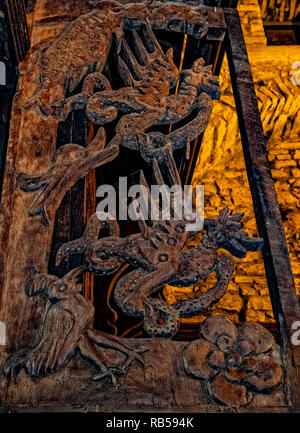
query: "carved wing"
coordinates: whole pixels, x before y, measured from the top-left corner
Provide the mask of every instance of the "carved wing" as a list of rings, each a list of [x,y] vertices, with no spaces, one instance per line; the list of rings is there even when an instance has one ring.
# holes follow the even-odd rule
[[[5,364],[4,371],[7,376],[13,375],[15,369],[25,368],[30,375],[34,376],[38,376],[50,373],[65,365],[73,354],[80,338],[91,321],[94,313],[94,309],[91,303],[79,294],[82,285],[77,284],[78,277],[85,268],[79,267],[69,272],[66,276],[61,279],[53,276],[49,276],[49,285],[47,289],[47,293],[49,301],[44,318],[44,322],[39,341],[33,349],[25,352],[24,350],[9,357]],[[37,274],[33,277],[30,277],[30,281],[29,285],[35,285],[35,279],[43,283],[43,289],[46,281],[40,276],[46,274]],[[35,286],[36,294],[42,292]]]

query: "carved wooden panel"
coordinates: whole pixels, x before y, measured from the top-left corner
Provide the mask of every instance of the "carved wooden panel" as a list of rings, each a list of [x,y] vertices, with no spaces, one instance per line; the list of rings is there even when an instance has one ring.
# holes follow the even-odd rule
[[[5,381],[3,400],[8,405],[32,404],[73,405],[80,401],[93,405],[96,401],[103,410],[124,410],[137,407],[197,408],[223,404],[233,407],[254,406],[259,402],[271,406],[284,404],[281,361],[278,348],[271,334],[258,324],[242,323],[238,328],[227,318],[220,316],[208,318],[200,328],[200,338],[188,344],[171,340],[178,330],[179,318],[206,312],[224,296],[234,268],[232,256],[243,257],[262,248],[264,239],[251,237],[242,227],[243,214],[225,208],[212,218],[205,219],[201,240],[195,248],[186,249],[188,238],[203,228],[189,232],[186,226],[194,221],[187,217],[175,218],[176,205],[171,206],[171,218],[138,218],[136,233],[122,235],[119,222],[114,219],[102,220],[96,212],[87,219],[83,233],[62,244],[54,256],[53,273],[49,272],[53,233],[59,207],[78,180],[90,175],[91,170],[115,170],[124,148],[137,153],[140,163],[138,176],[139,184],[149,191],[151,181],[160,186],[168,181],[170,186],[178,186],[181,198],[184,192],[174,154],[180,149],[188,156],[191,142],[203,133],[209,121],[213,100],[220,96],[217,78],[200,55],[184,70],[175,65],[172,47],[164,48],[155,31],[185,33],[202,44],[223,41],[226,27],[222,10],[201,5],[167,2],[120,3],[113,1],[74,3],[72,9],[67,2],[51,3],[41,0],[36,2],[32,31],[32,49],[20,69],[19,91],[14,100],[1,215],[1,259],[3,263],[0,319],[6,328],[6,343],[0,353]],[[84,294],[83,285],[87,274],[106,276],[115,274],[125,265],[131,266],[114,287],[114,300],[124,314],[141,319],[147,339],[121,338],[90,327],[95,311],[93,304]],[[163,284],[184,285],[200,282],[215,271],[217,283],[199,296],[171,305],[156,295]],[[83,146],[67,133],[68,142],[57,145],[58,132],[77,112],[85,115],[77,120],[94,125],[95,131]],[[57,267],[74,256],[78,259],[66,272],[55,272]],[[114,71],[106,65],[110,55],[114,60]],[[51,32],[45,37],[44,29],[50,22]],[[114,86],[116,74],[123,85]],[[218,255],[221,248],[227,252]]]

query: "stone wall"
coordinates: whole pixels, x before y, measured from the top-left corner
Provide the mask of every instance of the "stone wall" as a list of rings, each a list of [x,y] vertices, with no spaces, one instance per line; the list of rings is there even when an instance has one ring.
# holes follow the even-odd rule
[[[290,21],[299,15],[300,11],[300,5],[298,0],[259,0],[261,7],[261,12],[262,18],[268,21],[280,21],[278,22]]]
[[[239,10],[253,75],[266,141],[269,158],[287,239],[297,292],[300,296],[300,240],[299,236],[300,216],[300,89],[291,82],[293,71],[291,65],[300,59],[299,46],[267,46],[261,19],[259,6],[257,0],[245,0],[240,2]],[[225,57],[220,76],[221,100],[215,101],[210,123],[205,133],[193,180],[194,185],[203,184],[205,188],[205,217],[216,216],[221,209],[228,205],[235,212],[244,212],[243,224],[246,230],[252,235],[258,236],[253,207],[245,166],[236,112],[227,62]],[[250,252],[245,259],[235,259],[235,272],[226,294],[209,314],[226,314],[236,321],[247,319],[262,322],[270,322],[274,321],[262,257],[261,253]],[[213,284],[213,278],[198,287],[178,288],[165,287],[164,295],[172,303],[187,297],[195,296],[195,292],[205,290]],[[192,321],[204,320],[202,316],[193,318]]]

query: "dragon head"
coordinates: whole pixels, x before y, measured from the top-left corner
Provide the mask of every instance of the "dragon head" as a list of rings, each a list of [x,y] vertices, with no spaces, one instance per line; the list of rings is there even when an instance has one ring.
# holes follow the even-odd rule
[[[245,213],[230,214],[228,206],[219,212],[220,213],[218,217],[204,220],[204,228],[207,232],[206,236],[212,242],[217,244],[218,248],[223,248],[229,251],[233,255],[239,258],[244,258],[248,251],[257,251],[261,249],[263,245],[263,239],[259,238],[250,237],[248,233],[244,230],[242,230],[241,220]]]
[[[184,82],[188,85],[193,86],[197,88],[197,93],[199,94],[203,92],[207,93],[212,99],[219,99],[220,95],[220,90],[219,85],[218,78],[212,74],[212,65],[205,66],[205,62],[203,58],[198,58],[193,64],[191,69],[186,70],[182,71],[182,78]]]
[[[173,48],[170,48],[165,54],[159,44],[154,34],[148,25],[147,30],[147,35],[152,34],[152,41],[156,41],[155,42],[156,47],[154,52],[148,54],[148,64],[144,67],[145,71],[144,73],[147,73],[149,78],[152,82],[159,82],[166,81],[169,85],[169,89],[175,86],[179,77],[179,72],[177,67],[174,62],[173,57]],[[148,41],[150,38],[148,35]]]

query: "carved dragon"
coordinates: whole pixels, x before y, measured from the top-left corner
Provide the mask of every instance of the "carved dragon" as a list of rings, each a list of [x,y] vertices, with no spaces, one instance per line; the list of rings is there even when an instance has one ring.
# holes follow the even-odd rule
[[[179,72],[173,61],[172,49],[165,54],[161,48],[150,26],[168,28],[176,22],[179,27],[186,21],[186,32],[200,38],[208,30],[203,8],[196,8],[186,5],[153,3],[150,7],[147,19],[144,4],[123,6],[113,1],[100,3],[99,8],[86,15],[80,17],[69,25],[61,35],[43,53],[33,69],[38,71],[39,83],[36,93],[23,104],[23,110],[37,105],[43,115],[55,116],[61,120],[65,120],[71,110],[85,109],[86,115],[94,124],[103,125],[114,120],[120,111],[125,113],[116,126],[116,135],[105,148],[105,136],[102,129],[86,149],[74,144],[63,145],[53,156],[53,162],[48,171],[40,175],[19,174],[18,178],[21,189],[27,192],[40,190],[29,211],[30,216],[41,215],[44,223],[49,224],[63,196],[78,179],[86,175],[89,170],[109,162],[117,156],[120,144],[139,151],[147,163],[154,159],[162,161],[175,149],[189,147],[190,140],[194,139],[207,127],[212,107],[212,98],[219,98],[218,79],[212,75],[211,66],[205,66],[202,59],[196,60],[191,69],[182,71],[178,93],[170,96],[170,90],[179,80]],[[118,90],[113,90],[107,78],[101,73],[106,61],[113,33],[118,35],[116,58],[119,72],[126,86]],[[191,114],[195,113],[194,117],[189,123],[166,136],[158,132],[144,133],[150,127],[161,124],[177,123]],[[122,25],[132,29],[140,28],[144,38],[144,43],[134,29],[132,33],[135,50],[134,54],[123,37]],[[84,77],[82,92],[65,99],[67,88],[71,92]],[[168,21],[171,9],[174,15],[172,23]],[[91,73],[90,68],[97,61],[96,71]],[[77,52],[84,42],[85,49]]]
[[[175,219],[154,221],[150,228],[145,221],[138,221],[142,232],[121,238],[117,236],[109,236],[98,240],[98,235],[101,225],[96,213],[91,217],[83,237],[65,244],[58,250],[56,264],[60,264],[62,260],[72,254],[84,254],[85,262],[88,270],[93,273],[102,275],[113,273],[126,263],[130,264],[135,269],[127,274],[118,281],[114,294],[115,299],[122,311],[129,315],[143,319],[145,331],[151,336],[171,337],[178,331],[179,317],[188,317],[205,312],[221,299],[225,293],[234,268],[234,263],[230,255],[224,254],[218,259],[218,248],[224,248],[236,257],[245,257],[248,251],[257,251],[263,246],[263,239],[250,237],[242,228],[240,221],[243,217],[243,213],[231,215],[227,207],[220,212],[219,217],[205,220],[203,225],[206,232],[201,241],[196,247],[183,251],[189,237],[186,226],[191,220],[179,220]],[[217,283],[213,288],[197,297],[170,305],[162,300],[151,297],[166,283],[177,286],[184,286],[196,284],[204,279],[214,271],[217,276]],[[157,162],[153,161],[153,169],[157,182],[161,183],[162,176]],[[170,173],[176,172],[173,158],[166,161]],[[148,185],[142,174],[140,183]],[[163,324],[158,322],[159,317],[163,319]],[[173,184],[178,179],[174,177]]]
[[[36,176],[20,173],[18,179],[24,191],[39,191],[29,211],[30,216],[41,214],[44,222],[48,224],[66,191],[81,177],[85,176],[89,170],[109,162],[117,156],[120,144],[141,152],[142,158],[151,163],[158,185],[162,178],[158,163],[164,166],[174,184],[181,184],[172,154],[174,149],[188,147],[190,141],[204,131],[209,119],[213,98],[219,98],[217,79],[212,76],[211,67],[205,67],[202,59],[196,60],[190,69],[179,73],[173,62],[172,51],[164,53],[152,31],[152,27],[167,30],[183,31],[197,38],[203,38],[208,30],[208,21],[204,7],[160,2],[121,5],[113,1],[103,1],[95,9],[70,23],[56,40],[43,52],[31,71],[32,75],[37,74],[38,82],[35,94],[24,102],[22,109],[37,108],[40,116],[51,116],[64,121],[71,110],[84,109],[88,119],[101,126],[115,119],[119,112],[126,113],[117,124],[115,138],[105,147],[105,132],[101,127],[94,140],[85,148],[72,144],[63,145],[53,156],[53,162],[47,172]],[[204,221],[206,233],[197,247],[184,251],[189,235],[186,226],[190,221],[173,219],[166,221],[161,219],[148,226],[144,220],[139,221],[141,232],[121,239],[116,222],[108,221],[109,236],[97,239],[103,225],[94,214],[90,219],[82,238],[64,244],[57,253],[57,265],[69,254],[84,254],[85,265],[75,269],[61,279],[53,275],[33,273],[26,282],[25,289],[28,296],[45,296],[48,301],[42,330],[35,346],[12,355],[6,360],[5,371],[7,376],[24,367],[30,375],[43,375],[65,366],[77,350],[98,368],[94,380],[110,376],[115,386],[115,373],[123,374],[134,359],[143,362],[139,354],[145,350],[132,348],[121,339],[88,328],[94,313],[93,305],[80,294],[83,285],[77,283],[79,275],[87,270],[96,274],[111,274],[128,262],[134,269],[118,281],[114,294],[116,302],[126,314],[144,319],[145,331],[151,336],[170,337],[177,332],[179,319],[206,311],[224,295],[233,271],[233,261],[227,253],[218,259],[218,248],[224,248],[237,257],[244,257],[248,251],[255,251],[262,247],[262,239],[249,237],[239,224],[243,214],[230,215],[226,207],[217,218]],[[217,283],[212,289],[196,298],[171,305],[152,296],[165,284],[179,285],[196,284],[213,272],[217,273]],[[102,73],[114,37],[116,42],[116,57],[118,69],[126,87],[115,91]],[[109,347],[125,355],[124,362],[116,369],[109,368],[102,359],[99,347]],[[184,126],[167,135],[156,132],[146,132],[150,127],[161,124],[176,123],[194,113],[195,117]],[[123,35],[123,29],[131,30],[134,49],[130,48]],[[67,91],[72,92],[83,79],[82,92],[66,99]],[[180,77],[180,83],[177,95],[171,95],[170,91]],[[149,188],[142,173],[140,182]],[[144,36],[144,43],[136,30]],[[157,323],[162,316],[164,323]]]
[[[132,32],[133,43],[135,50],[134,54],[124,38],[117,59],[118,70],[126,86],[116,90],[112,90],[109,81],[102,74],[96,73],[87,76],[83,85],[83,92],[69,98],[66,102],[64,108],[63,119],[66,119],[70,111],[86,108],[86,114],[89,120],[98,125],[104,125],[115,120],[120,112],[125,113],[118,123],[116,130],[116,135],[109,145],[121,145],[141,152],[141,156],[148,162],[154,158],[162,160],[167,152],[180,148],[184,148],[189,141],[195,139],[206,127],[211,113],[212,99],[218,99],[220,95],[217,77],[212,76],[212,65],[204,66],[205,62],[202,58],[196,60],[191,69],[182,71],[180,75],[180,83],[177,93],[170,95],[170,91],[179,80],[179,72],[173,61],[173,51],[172,47],[165,55],[159,44],[148,21],[142,27],[142,33],[145,41],[144,44],[136,31]],[[146,130],[156,125],[176,123],[189,116],[193,112],[197,113],[195,118],[185,126],[168,135],[168,142],[163,134],[155,132],[156,146],[151,143],[152,134],[145,134]],[[102,90],[93,94],[95,81]],[[159,145],[164,141],[164,146]]]
[[[189,236],[186,226],[188,221],[172,219],[155,221],[150,228],[143,220],[138,221],[142,232],[120,238],[118,224],[115,220],[100,221],[95,213],[90,219],[82,238],[64,244],[57,253],[57,265],[70,254],[84,254],[85,264],[71,271],[61,279],[53,275],[39,274],[33,268],[25,286],[27,296],[44,296],[48,301],[45,311],[43,326],[35,346],[10,355],[5,364],[4,369],[6,376],[12,377],[23,367],[31,376],[40,376],[48,374],[66,366],[76,350],[97,368],[97,373],[93,376],[93,380],[101,380],[110,376],[113,386],[117,385],[116,375],[125,374],[128,366],[135,360],[144,363],[139,354],[145,351],[145,347],[132,348],[127,340],[88,328],[94,316],[94,308],[90,301],[81,295],[82,285],[78,283],[79,276],[86,270],[96,274],[106,274],[113,273],[125,263],[129,263],[134,269],[118,281],[114,294],[116,302],[127,315],[143,318],[145,331],[152,337],[171,337],[177,332],[179,317],[186,317],[205,312],[221,299],[225,293],[233,271],[234,263],[230,255],[224,254],[218,259],[218,248],[224,248],[237,257],[245,257],[247,251],[256,251],[262,247],[263,241],[259,238],[252,238],[241,227],[240,221],[244,214],[230,214],[226,207],[220,213],[219,217],[205,220],[203,225],[206,232],[201,241],[196,247],[183,251]],[[194,298],[172,305],[151,296],[164,284],[181,285],[195,284],[203,280],[212,272],[216,272],[217,282],[214,287]],[[108,367],[101,356],[101,347],[119,351],[126,357],[119,367]],[[158,182],[162,178],[158,163],[154,160],[153,165],[155,175]],[[109,237],[98,239],[99,231],[106,226],[109,230]],[[174,172],[172,168],[173,158],[167,162],[170,173]],[[142,173],[140,182],[148,186]],[[158,322],[159,317],[163,319],[164,323]]]
[[[77,349],[86,358],[95,365],[99,372],[94,377],[95,381],[110,376],[113,384],[117,384],[115,373],[125,373],[132,360],[136,359],[143,362],[139,354],[144,348],[132,349],[121,339],[88,328],[94,314],[94,309],[91,303],[80,294],[83,285],[77,283],[78,275],[87,270],[96,274],[111,274],[128,262],[134,269],[118,281],[114,294],[116,302],[126,314],[143,319],[145,331],[152,337],[171,337],[178,331],[179,317],[186,317],[205,312],[214,304],[220,300],[225,293],[233,271],[234,262],[227,253],[218,258],[218,248],[224,248],[237,257],[244,257],[248,251],[255,251],[261,248],[263,241],[258,238],[251,238],[246,231],[242,230],[240,222],[243,214],[230,215],[229,208],[224,208],[218,218],[204,220],[204,228],[207,232],[196,247],[183,251],[190,234],[186,229],[186,224],[191,223],[190,218],[153,221],[151,228],[142,217],[138,222],[141,232],[121,238],[117,221],[112,220],[100,221],[96,213],[91,217],[81,238],[64,244],[57,252],[57,265],[71,254],[84,254],[85,264],[71,271],[61,279],[53,275],[34,273],[26,282],[25,289],[28,296],[45,296],[48,300],[43,327],[38,342],[33,349],[25,349],[9,357],[6,362],[4,371],[7,376],[14,375],[15,369],[25,368],[30,375],[41,375],[49,373],[65,366]],[[195,298],[171,305],[152,296],[165,284],[180,285],[195,284],[203,280],[212,272],[216,272],[217,282],[213,288]],[[110,368],[104,363],[99,350],[100,346],[112,348],[124,354],[128,358],[116,369]],[[180,180],[172,154],[168,154],[162,163],[167,171],[173,185],[180,185]],[[155,158],[152,163],[153,172],[158,185],[163,185],[163,177],[158,163]],[[98,239],[100,230],[106,226],[109,230],[109,236]],[[145,175],[141,172],[140,183],[149,190]],[[175,215],[175,203],[173,199],[172,215]],[[157,319],[163,318],[163,324]]]
[[[67,90],[72,92],[86,75],[96,66],[96,72],[101,73],[105,65],[114,34],[120,47],[124,38],[123,29],[134,30],[140,29],[148,20],[153,28],[175,31],[183,31],[199,39],[205,36],[208,30],[208,20],[204,6],[194,6],[175,3],[152,2],[130,3],[124,5],[112,0],[97,3],[97,7],[90,12],[79,17],[70,23],[60,35],[41,55],[32,69],[31,74],[38,73],[39,81],[35,94],[23,103],[24,109],[37,104],[43,114],[59,116],[63,109]]]

